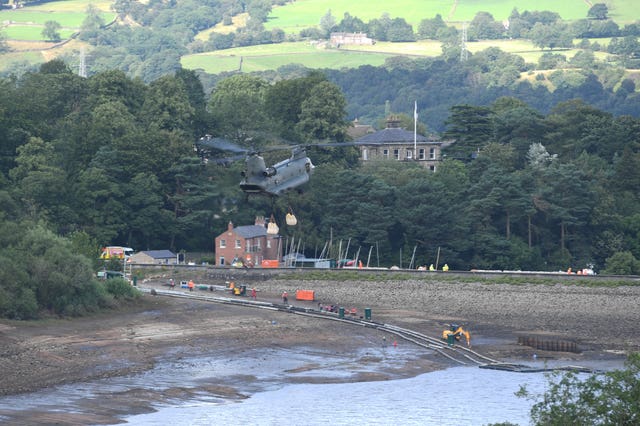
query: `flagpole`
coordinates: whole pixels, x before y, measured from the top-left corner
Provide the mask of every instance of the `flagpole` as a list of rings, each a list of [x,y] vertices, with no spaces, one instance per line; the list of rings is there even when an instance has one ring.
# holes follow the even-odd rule
[[[417,120],[418,116],[417,111],[417,101],[414,101],[414,160],[418,160],[417,147]]]

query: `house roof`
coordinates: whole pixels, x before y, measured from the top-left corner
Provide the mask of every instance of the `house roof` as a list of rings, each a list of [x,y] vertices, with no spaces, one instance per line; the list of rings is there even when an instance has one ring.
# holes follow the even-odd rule
[[[398,143],[414,143],[414,133],[401,128],[396,128],[392,127],[383,129],[376,132],[365,135],[355,141],[356,144],[369,145],[378,145]],[[439,144],[442,143],[435,139],[426,137],[418,134],[415,137],[416,142],[424,144],[426,143]]]
[[[267,234],[265,226],[255,225],[247,225],[245,226],[239,226],[234,228],[234,232],[238,235],[244,238],[252,238],[266,236]]]
[[[147,251],[143,251],[140,253],[143,253],[155,259],[159,259],[176,258],[176,254],[175,254],[169,250],[151,250]]]

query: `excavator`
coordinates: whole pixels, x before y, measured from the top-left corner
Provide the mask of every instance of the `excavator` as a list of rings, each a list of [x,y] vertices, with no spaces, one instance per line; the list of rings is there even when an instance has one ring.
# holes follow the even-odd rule
[[[453,336],[454,340],[460,341],[462,336],[465,336],[468,348],[470,345],[470,333],[462,328],[464,327],[454,324],[449,324],[449,329],[445,329],[442,333],[442,339],[449,342],[450,337],[448,336]]]

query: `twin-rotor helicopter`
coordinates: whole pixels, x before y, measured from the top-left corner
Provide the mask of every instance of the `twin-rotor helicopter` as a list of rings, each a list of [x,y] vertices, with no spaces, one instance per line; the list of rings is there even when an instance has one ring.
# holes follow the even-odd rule
[[[224,164],[244,158],[245,166],[239,186],[242,191],[249,195],[265,195],[273,197],[277,197],[298,188],[309,181],[315,166],[307,155],[305,146],[299,145],[292,145],[268,147],[260,151],[246,149],[228,140],[207,135],[198,140],[194,146],[204,160],[208,161],[212,150],[235,153],[235,156],[212,159],[217,163]],[[291,156],[268,167],[261,153],[269,151],[279,151],[287,149],[291,151]],[[348,143],[326,143],[324,144],[314,144],[314,146],[353,146]]]

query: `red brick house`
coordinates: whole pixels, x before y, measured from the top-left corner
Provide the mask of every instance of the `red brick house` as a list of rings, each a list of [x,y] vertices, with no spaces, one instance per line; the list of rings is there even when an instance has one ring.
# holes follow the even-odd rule
[[[227,230],[215,238],[215,248],[216,264],[222,266],[231,265],[234,259],[240,260],[245,265],[250,266],[260,266],[263,260],[281,260],[282,246],[281,237],[277,234],[267,234],[266,222],[264,217],[256,217],[255,224],[243,226],[234,227],[232,222],[229,222]]]

